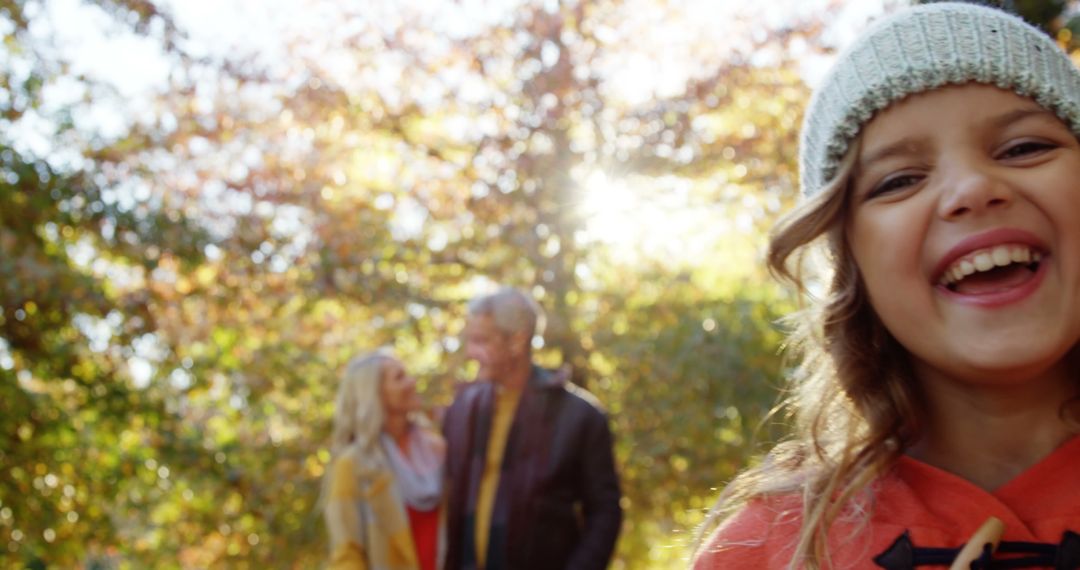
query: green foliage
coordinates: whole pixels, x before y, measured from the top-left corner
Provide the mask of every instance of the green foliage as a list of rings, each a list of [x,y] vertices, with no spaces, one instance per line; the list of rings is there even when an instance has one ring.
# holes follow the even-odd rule
[[[1030,22],[1044,29],[1049,33],[1054,34],[1061,24],[1061,18],[1068,4],[1067,0],[1015,0],[1016,12]]]
[[[778,435],[765,420],[778,392],[780,375],[778,354],[780,334],[772,324],[782,307],[773,293],[746,285],[723,297],[692,279],[674,279],[661,273],[645,273],[631,281],[614,282],[599,296],[600,316],[590,325],[596,347],[590,357],[599,378],[595,390],[608,405],[613,418],[624,489],[627,519],[619,553],[631,568],[679,567],[690,532],[701,522],[719,486],[731,479],[749,455],[759,452]]]

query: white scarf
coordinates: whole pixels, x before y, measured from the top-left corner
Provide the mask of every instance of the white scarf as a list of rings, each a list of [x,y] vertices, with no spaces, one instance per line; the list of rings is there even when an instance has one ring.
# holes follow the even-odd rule
[[[406,504],[419,511],[430,511],[438,505],[441,498],[443,471],[442,459],[419,428],[411,426],[408,438],[409,457],[404,456],[393,439],[385,432],[381,434],[381,443],[395,477],[397,487]]]

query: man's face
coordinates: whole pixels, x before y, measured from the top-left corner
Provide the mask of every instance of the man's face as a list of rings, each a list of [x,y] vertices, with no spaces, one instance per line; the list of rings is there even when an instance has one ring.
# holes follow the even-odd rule
[[[515,343],[517,336],[499,330],[491,316],[482,314],[468,316],[465,329],[465,351],[468,358],[477,362],[479,366],[477,376],[478,380],[500,381],[507,374],[515,360],[522,357],[524,351],[520,342]]]

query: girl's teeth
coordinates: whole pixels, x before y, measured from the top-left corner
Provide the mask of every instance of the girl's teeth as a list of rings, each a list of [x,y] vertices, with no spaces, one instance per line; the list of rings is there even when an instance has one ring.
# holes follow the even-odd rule
[[[1010,248],[1003,246],[998,246],[993,249],[991,255],[995,266],[1005,266],[1012,263]]]
[[[1035,252],[1024,246],[1004,245],[980,251],[969,257],[961,260],[945,272],[942,281],[946,283],[954,283],[978,271],[986,271],[998,266],[1006,266],[1012,263],[1038,263],[1042,257],[1040,253]]]

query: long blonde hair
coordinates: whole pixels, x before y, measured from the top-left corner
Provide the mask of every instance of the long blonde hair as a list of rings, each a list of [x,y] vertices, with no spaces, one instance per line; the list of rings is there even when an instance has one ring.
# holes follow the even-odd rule
[[[780,220],[770,238],[768,262],[771,273],[795,286],[801,296],[800,310],[786,320],[790,329],[788,351],[799,362],[780,408],[793,420],[793,435],[775,447],[760,465],[744,472],[728,485],[702,531],[728,516],[751,499],[780,494],[801,493],[803,501],[802,525],[790,567],[818,568],[829,565],[826,544],[828,528],[845,507],[854,506],[869,483],[893,464],[903,451],[918,439],[921,422],[918,389],[910,370],[908,354],[890,334],[873,311],[845,236],[850,200],[849,181],[860,145],[857,140],[848,150],[834,179],[820,192]],[[807,274],[807,263],[814,251],[824,252],[832,272],[825,296],[816,300],[807,287],[815,275]]]
[[[336,396],[330,442],[331,460],[323,476],[319,499],[316,504],[326,520],[331,555],[345,542],[360,532],[360,523],[355,511],[330,495],[336,472],[336,465],[339,460],[351,460],[357,469],[353,472],[363,480],[371,480],[378,472],[388,468],[388,462],[379,443],[385,416],[381,394],[381,386],[386,364],[395,359],[392,353],[384,348],[352,358],[344,367]],[[346,459],[341,457],[346,454],[350,456]]]
[[[355,457],[360,475],[385,467],[385,458],[379,443],[385,417],[380,389],[385,366],[394,359],[392,353],[385,348],[352,358],[346,365],[342,373],[337,393],[330,442],[331,462],[351,447],[356,450]]]

